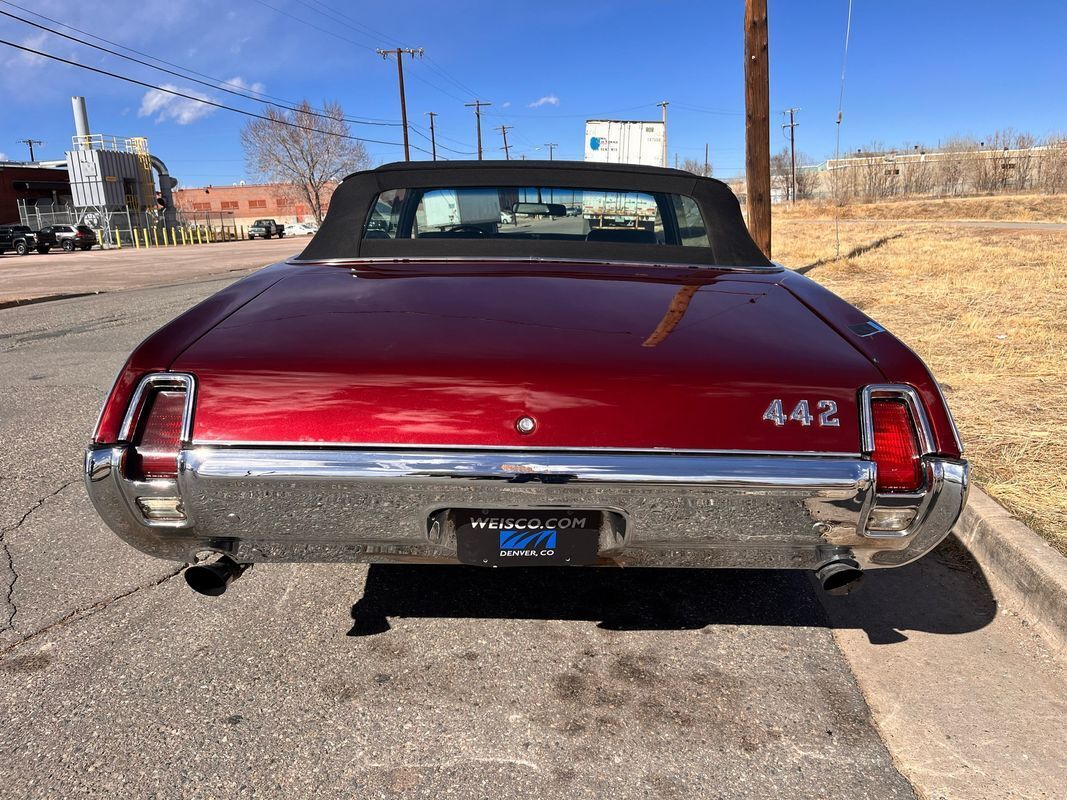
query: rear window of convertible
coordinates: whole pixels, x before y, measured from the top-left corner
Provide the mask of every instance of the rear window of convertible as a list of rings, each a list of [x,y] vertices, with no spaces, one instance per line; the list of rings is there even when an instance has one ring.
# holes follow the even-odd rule
[[[540,240],[606,242],[640,245],[672,245],[709,247],[708,233],[696,200],[684,195],[633,191],[548,187],[499,187],[393,189],[378,194],[362,231],[363,239],[459,239]]]

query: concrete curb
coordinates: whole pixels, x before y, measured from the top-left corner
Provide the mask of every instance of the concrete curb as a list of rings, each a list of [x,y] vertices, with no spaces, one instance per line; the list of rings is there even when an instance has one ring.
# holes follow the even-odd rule
[[[967,506],[953,531],[982,567],[995,597],[1001,605],[1015,611],[1047,641],[1056,655],[1067,655],[1067,559],[981,490],[972,485]]]

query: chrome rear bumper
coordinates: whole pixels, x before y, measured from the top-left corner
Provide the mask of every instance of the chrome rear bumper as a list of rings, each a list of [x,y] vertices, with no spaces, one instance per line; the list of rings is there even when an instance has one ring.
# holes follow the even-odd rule
[[[239,562],[322,561],[457,563],[455,534],[442,511],[451,508],[518,509],[570,508],[607,511],[600,538],[599,564],[612,565],[813,569],[837,556],[850,555],[866,568],[897,566],[925,554],[946,535],[961,513],[967,493],[967,462],[926,456],[927,491],[893,499],[875,494],[873,462],[861,458],[776,455],[590,451],[576,452],[198,447],[182,451],[177,481],[134,482],[124,477],[125,445],[91,449],[86,452],[86,485],[96,509],[111,528],[134,547],[158,557],[186,561],[205,549],[229,554]],[[888,504],[914,509],[914,519],[904,531],[880,533],[868,530],[872,510]],[[149,518],[170,507],[183,518]]]

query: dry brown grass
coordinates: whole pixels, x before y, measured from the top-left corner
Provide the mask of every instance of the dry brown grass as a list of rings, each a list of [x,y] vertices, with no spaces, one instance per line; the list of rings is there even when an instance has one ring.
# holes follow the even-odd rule
[[[1067,195],[997,195],[982,197],[958,198],[930,198],[888,201],[877,203],[856,203],[840,207],[837,212],[840,219],[876,219],[939,220],[943,219],[974,220],[1067,222]],[[776,216],[782,219],[832,219],[836,215],[832,203],[817,201],[803,201],[794,206],[782,205],[775,208]]]
[[[778,217],[774,220],[774,258],[794,268],[822,261],[807,274],[861,308],[917,351],[942,383],[961,432],[977,483],[1051,542],[1067,554],[1067,232],[1039,232],[893,223],[889,221],[857,222],[841,227],[842,253],[877,245],[854,257],[835,258],[834,224]]]

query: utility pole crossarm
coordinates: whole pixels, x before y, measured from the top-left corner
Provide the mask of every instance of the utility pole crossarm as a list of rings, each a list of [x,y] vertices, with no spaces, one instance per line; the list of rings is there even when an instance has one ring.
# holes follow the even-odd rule
[[[34,145],[42,145],[46,143],[41,140],[37,140],[30,138],[21,140],[17,140],[16,143],[21,144],[25,144],[29,147],[30,162],[35,162]]]
[[[547,143],[544,145],[549,151],[549,159],[550,161],[554,160],[554,151],[559,145],[556,143]]]
[[[509,126],[501,125],[496,129],[501,133],[503,141],[503,148],[506,160],[510,160],[510,155],[507,137],[507,131],[513,129],[514,126]]]
[[[409,137],[403,69],[403,58],[405,54],[411,57],[417,56],[422,57],[424,53],[424,48],[397,48],[389,50],[377,49],[377,53],[387,60],[390,55],[395,56],[397,63],[402,122],[404,153],[405,161],[410,161],[410,152]]]
[[[474,102],[465,104],[466,107],[472,107],[475,109],[477,132],[477,156],[479,161],[483,159],[483,153],[481,131],[481,108],[493,105],[488,102],[484,102],[476,99]]]
[[[782,113],[789,115],[789,122],[782,125],[783,129],[788,127],[790,140],[791,175],[790,182],[790,200],[794,206],[796,202],[797,185],[796,178],[795,133],[795,127],[800,124],[795,121],[795,114],[801,110],[800,108],[791,107]]]
[[[435,117],[439,114],[432,112],[426,112],[430,119],[430,124],[429,122],[431,140],[432,160],[437,161],[436,149],[435,126]]]

